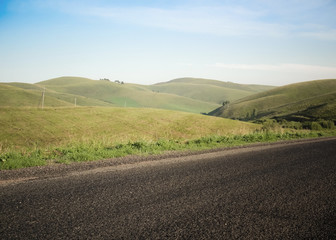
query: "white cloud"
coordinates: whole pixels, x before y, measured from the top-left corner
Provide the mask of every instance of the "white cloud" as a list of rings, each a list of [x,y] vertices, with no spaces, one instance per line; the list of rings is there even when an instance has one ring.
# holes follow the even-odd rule
[[[186,32],[234,36],[237,35],[257,35],[261,36],[268,35],[276,36],[286,34],[290,26],[285,26],[275,23],[270,23],[259,21],[257,17],[261,15],[261,12],[248,10],[240,7],[230,7],[223,6],[219,7],[194,7],[167,9],[160,8],[138,7],[119,8],[109,7],[105,8],[99,7],[82,9],[79,13],[83,14],[121,22],[125,22],[138,25],[161,28],[165,29]]]
[[[24,3],[25,8],[51,9],[65,13],[100,18],[110,21],[126,23],[141,26],[161,28],[176,31],[206,34],[213,34],[227,36],[297,36],[327,40],[336,40],[336,34],[335,17],[336,5],[332,0],[287,0],[279,1],[257,0],[252,2],[239,0],[233,1],[194,1],[173,1],[170,7],[165,7],[158,4],[154,5],[144,5],[125,2],[118,6],[111,1],[97,0],[28,0]],[[16,6],[22,6],[21,1],[14,0]]]

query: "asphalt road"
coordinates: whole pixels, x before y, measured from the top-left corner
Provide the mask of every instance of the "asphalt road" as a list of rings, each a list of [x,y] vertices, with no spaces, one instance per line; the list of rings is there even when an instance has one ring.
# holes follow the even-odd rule
[[[0,239],[336,239],[336,139],[321,139],[300,142],[265,145],[231,149],[187,156],[145,160],[115,165],[88,168],[54,174],[41,173],[27,174],[22,177],[20,171],[0,172],[0,216]]]

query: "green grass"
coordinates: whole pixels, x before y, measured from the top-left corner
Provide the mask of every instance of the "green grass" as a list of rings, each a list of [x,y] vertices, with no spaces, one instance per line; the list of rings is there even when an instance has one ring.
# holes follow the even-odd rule
[[[213,135],[185,141],[179,140],[136,141],[126,143],[112,144],[108,144],[105,142],[94,141],[90,142],[74,143],[59,147],[37,148],[23,151],[13,150],[6,152],[0,154],[0,169],[5,170],[59,163],[66,163],[90,161],[112,158],[116,158],[131,155],[140,155],[144,156],[163,153],[167,151],[184,150],[192,150],[197,151],[222,147],[228,147],[244,145],[253,143],[268,142],[272,142],[282,140],[288,140],[304,138],[308,138],[326,136],[335,136],[336,132],[332,131],[286,132],[282,133],[269,131],[263,132],[258,131],[253,133],[240,135],[227,135],[225,136]]]
[[[177,78],[179,79],[175,79],[168,82],[167,83],[190,83],[195,84],[212,85],[227,88],[240,90],[252,92],[262,92],[273,88],[275,87],[266,85],[246,84],[239,84],[231,82],[225,82],[216,80],[200,78]],[[165,84],[167,84],[166,83],[162,83]]]
[[[13,107],[37,107],[41,105],[41,101],[42,91],[38,91],[29,89],[23,89],[15,86],[7,85],[9,84],[0,83],[0,107],[8,107],[6,106]],[[51,97],[45,98],[45,105],[55,107],[66,106],[70,106],[70,103],[54,97],[50,96]]]
[[[71,94],[85,97],[89,99],[95,99],[112,105],[121,107],[125,106],[130,107],[142,107],[157,108],[190,112],[196,113],[207,112],[214,108],[220,106],[216,103],[212,103],[168,93],[156,93],[144,86],[135,84],[119,84],[114,82],[93,80],[83,78],[69,77],[61,77],[63,78],[52,79],[38,83],[39,86],[46,86],[47,89],[60,93]]]
[[[284,117],[285,120],[287,115],[288,117],[298,115],[315,120],[319,118],[335,120],[336,100],[336,79],[330,79],[328,80],[320,80],[304,82],[284,86],[250,96],[236,101],[232,103],[227,107],[222,107],[212,112],[211,115],[219,116],[227,118],[241,119],[248,120],[253,119],[252,114],[255,119],[261,118]]]
[[[17,83],[0,83],[0,107],[36,107],[41,106],[41,97],[45,87],[41,86],[33,84]],[[66,107],[74,105],[76,100],[78,106],[114,106],[113,104],[83,96],[57,92],[50,89],[45,89],[45,99],[44,106],[49,107]]]
[[[220,104],[224,101],[233,101],[250,95],[259,92],[274,88],[270,86],[256,85],[249,85],[237,84],[229,82],[225,82],[207,79],[193,78],[182,78],[180,79],[176,79],[168,82],[151,85],[146,87],[152,90],[158,92],[162,92],[174,94],[194,99]]]
[[[12,169],[58,163],[68,163],[120,157],[130,155],[141,155],[156,154],[174,150],[199,150],[212,148],[234,146],[258,142],[265,142],[290,139],[323,136],[336,135],[335,130],[323,131],[285,130],[278,126],[263,126],[255,124],[189,113],[165,110],[151,109],[90,107],[47,108],[43,110],[34,108],[0,108],[0,169]]]
[[[114,82],[94,80],[77,77],[62,77],[33,84],[19,83],[0,83],[0,107],[36,107],[41,105],[41,96],[44,88],[46,89],[44,106],[49,107],[64,107],[73,106],[76,98],[77,106],[103,106],[118,107],[155,108],[174,110],[197,113],[206,112],[219,106],[218,104],[167,93],[160,93],[154,92],[145,86],[134,84],[119,84]]]
[[[154,92],[145,86],[130,84],[120,84],[104,81],[96,81],[80,78],[64,77],[32,85],[19,83],[0,84],[0,169],[12,169],[58,163],[69,163],[119,157],[129,155],[141,155],[156,154],[174,150],[197,150],[241,145],[257,142],[266,142],[290,139],[336,135],[334,125],[327,130],[324,125],[330,125],[333,121],[319,120],[311,123],[310,129],[315,131],[302,130],[303,124],[283,121],[283,126],[273,121],[265,121],[263,125],[201,115],[187,112],[197,113],[216,108],[216,104],[171,94]],[[231,117],[244,118],[256,108],[256,117],[285,117],[311,119],[320,118],[336,120],[336,80],[326,80],[302,83],[281,87],[236,101],[225,110],[226,115],[230,110],[234,113]],[[211,83],[211,88],[223,87],[223,82],[200,79],[180,79],[172,81],[170,86],[181,84],[198,85],[191,93],[196,98],[201,85],[207,86]],[[243,86],[230,83],[225,87],[243,91],[250,87],[254,91],[259,91],[264,86]],[[37,108],[41,100],[41,90],[46,87],[45,109]],[[80,105],[95,105],[108,107],[80,107]],[[77,98],[78,107],[74,107],[74,98]],[[162,110],[156,108],[171,109],[180,111]],[[286,129],[282,127],[291,127],[294,129]],[[164,88],[170,85],[161,84]],[[109,107],[114,105],[123,107]],[[222,114],[219,108],[217,113]]]
[[[18,83],[11,83],[1,84],[0,91],[7,92],[2,94],[0,106],[15,107],[19,106],[36,107],[41,101],[41,95],[44,88],[46,88],[45,106],[52,107],[60,106],[64,107],[73,105],[76,98],[78,106],[111,106],[144,108],[142,107],[175,110],[196,113],[203,113],[208,112],[220,106],[223,101],[231,101],[271,88],[270,86],[256,85],[245,85],[206,79],[188,78],[178,79],[164,83],[146,86],[137,84],[120,84],[109,81],[92,80],[87,78],[75,77],[61,77],[40,82],[36,84]],[[12,90],[9,91],[10,86]]]
[[[239,135],[251,133],[260,129],[260,125],[183,112],[155,109],[133,108],[87,107],[47,108],[43,109],[31,108],[0,108],[0,169],[9,169],[47,164],[49,162],[66,162],[90,160],[122,156],[131,154],[154,153],[169,150],[183,149],[187,148],[186,141],[214,135]]]
[[[93,141],[99,141],[103,140],[112,143],[118,142],[119,143],[142,140],[151,141],[155,141],[159,139],[185,139],[196,138],[211,134],[227,134],[246,133],[258,129],[260,126],[253,124],[183,112],[156,109],[142,108],[121,108],[99,107],[73,107],[69,108],[46,108],[42,110],[35,108],[0,108],[0,148],[42,147],[67,144],[76,141],[80,142],[88,140]]]

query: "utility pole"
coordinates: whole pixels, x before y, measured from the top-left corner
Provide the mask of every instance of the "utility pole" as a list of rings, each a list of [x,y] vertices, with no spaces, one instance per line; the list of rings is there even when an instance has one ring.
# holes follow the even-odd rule
[[[42,101],[41,108],[43,109],[44,108],[44,104],[45,92],[45,86],[44,89],[42,93]]]

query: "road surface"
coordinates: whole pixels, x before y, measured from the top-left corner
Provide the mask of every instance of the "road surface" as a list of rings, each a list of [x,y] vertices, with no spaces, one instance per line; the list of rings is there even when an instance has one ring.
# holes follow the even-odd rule
[[[259,145],[210,152],[179,157],[155,158],[113,164],[113,159],[103,166],[98,163],[91,163],[84,169],[82,165],[54,166],[46,172],[44,167],[15,171],[0,171],[0,239],[336,239],[336,138],[330,138],[287,143]]]

